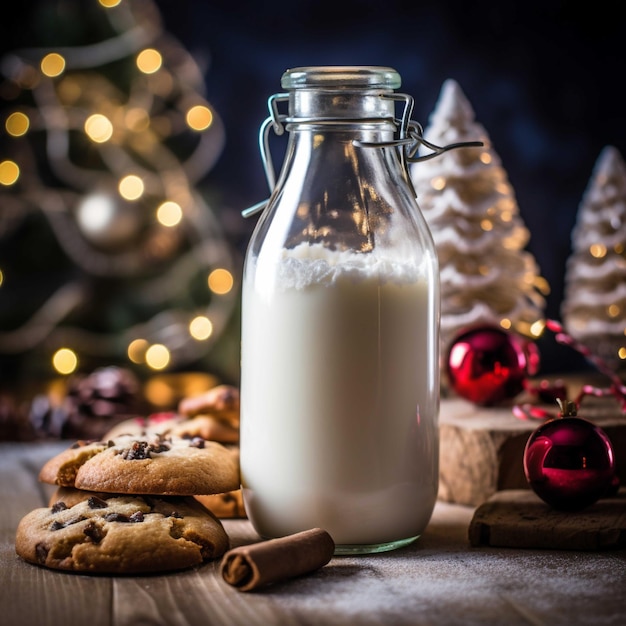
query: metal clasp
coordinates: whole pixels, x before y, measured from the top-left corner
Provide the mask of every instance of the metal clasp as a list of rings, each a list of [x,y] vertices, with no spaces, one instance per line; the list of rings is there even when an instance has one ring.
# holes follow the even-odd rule
[[[400,158],[408,182],[409,180],[408,164],[427,160],[453,149],[468,147],[481,147],[485,144],[480,141],[457,142],[443,146],[438,146],[426,140],[423,136],[423,126],[410,118],[414,107],[414,100],[412,96],[400,93],[391,95],[385,94],[380,97],[405,102],[404,110],[401,118],[394,119],[398,127],[398,138],[387,142],[362,142],[354,139],[353,144],[362,147],[402,147]],[[416,156],[421,144],[433,151],[424,155]]]
[[[405,103],[401,117],[393,120],[397,128],[397,137],[390,141],[384,142],[363,142],[355,139],[352,145],[369,148],[400,147],[400,158],[404,176],[408,184],[412,187],[409,171],[407,164],[427,160],[450,150],[465,147],[480,147],[484,145],[482,141],[459,142],[443,146],[438,146],[426,140],[423,136],[423,128],[418,122],[411,120],[414,104],[413,96],[401,94],[381,94],[381,97]],[[271,193],[274,189],[276,183],[275,172],[270,152],[269,141],[269,132],[271,127],[279,137],[286,131],[283,122],[287,120],[288,116],[278,111],[278,103],[289,99],[289,93],[272,94],[268,99],[268,107],[270,114],[262,124],[259,133],[259,146],[266,177]],[[242,211],[242,216],[247,218],[263,210],[269,202],[269,198]],[[429,154],[416,156],[421,144],[433,151]]]
[[[276,183],[275,172],[271,156],[269,142],[269,132],[272,128],[276,135],[280,136],[286,131],[283,122],[289,117],[285,114],[281,114],[278,110],[278,103],[282,101],[288,101],[289,97],[289,93],[279,93],[269,97],[267,103],[270,114],[261,125],[259,132],[259,147],[263,165],[270,192],[272,192]],[[245,219],[263,210],[269,202],[269,198],[242,211],[242,215]]]

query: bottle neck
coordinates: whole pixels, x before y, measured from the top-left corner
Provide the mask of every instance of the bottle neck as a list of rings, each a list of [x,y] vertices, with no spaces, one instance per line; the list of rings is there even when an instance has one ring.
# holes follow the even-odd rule
[[[395,103],[393,99],[385,96],[391,96],[393,92],[386,90],[358,90],[336,89],[332,90],[310,89],[296,89],[289,93],[288,123],[304,123],[308,122],[317,123],[336,123],[340,122],[361,123],[387,121],[393,124],[395,115]]]
[[[292,147],[300,147],[303,143],[312,147],[318,147],[323,141],[327,144],[333,143],[338,145],[351,144],[350,152],[359,142],[372,143],[391,141],[396,133],[396,127],[391,121],[373,122],[361,120],[329,120],[323,121],[316,120],[304,122],[287,122],[286,127]],[[381,148],[372,147],[367,149],[370,154],[382,154]],[[344,150],[348,148],[340,148]]]

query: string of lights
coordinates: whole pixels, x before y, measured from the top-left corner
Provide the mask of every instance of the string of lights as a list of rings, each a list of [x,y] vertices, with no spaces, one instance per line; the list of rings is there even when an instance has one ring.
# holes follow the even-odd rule
[[[84,355],[126,360],[156,371],[182,366],[204,355],[226,326],[236,302],[237,279],[232,252],[223,235],[214,210],[195,187],[220,156],[224,141],[224,130],[218,115],[205,100],[201,72],[193,57],[163,29],[156,8],[151,3],[132,0],[99,0],[101,18],[111,28],[110,38],[85,45],[15,50],[0,61],[3,78],[0,93],[6,107],[0,161],[0,237],[9,237],[29,215],[41,214],[64,254],[79,271],[77,278],[59,285],[52,293],[43,289],[38,307],[17,327],[0,329],[0,352],[17,353],[40,348],[49,354],[53,368],[64,375],[75,371]],[[145,313],[120,327],[92,329],[80,324],[80,310],[86,306],[107,308],[98,291],[99,281],[116,282],[121,300],[136,300]],[[0,289],[9,290],[15,277],[9,262],[0,255]],[[124,72],[107,70],[124,63]],[[45,169],[39,165],[44,154]]]

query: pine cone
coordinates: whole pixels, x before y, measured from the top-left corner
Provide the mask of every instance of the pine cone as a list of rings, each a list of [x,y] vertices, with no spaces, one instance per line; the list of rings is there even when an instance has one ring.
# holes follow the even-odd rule
[[[25,421],[33,439],[75,439],[100,440],[114,425],[137,416],[140,411],[140,398],[141,386],[138,380],[131,371],[114,366],[94,370],[90,375],[78,376],[68,380],[66,394],[61,398],[52,394],[38,394],[31,400]],[[3,436],[3,428],[0,422],[0,440]],[[0,420],[3,411],[0,403]]]
[[[70,381],[67,394],[72,403],[81,414],[100,417],[113,416],[120,413],[127,413],[137,407],[140,388],[139,382],[131,371],[114,366],[97,369],[88,376],[76,378]]]

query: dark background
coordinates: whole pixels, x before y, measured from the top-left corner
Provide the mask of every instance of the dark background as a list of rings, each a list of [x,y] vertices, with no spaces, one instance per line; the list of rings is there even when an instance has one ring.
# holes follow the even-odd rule
[[[515,190],[521,216],[531,233],[530,249],[551,287],[546,315],[559,319],[565,263],[570,251],[570,236],[580,201],[602,148],[610,143],[626,154],[625,96],[626,22],[621,16],[618,2],[577,3],[551,0],[540,2],[475,1],[471,2],[336,0],[279,0],[264,2],[158,0],[166,30],[179,39],[201,64],[206,78],[206,97],[221,117],[226,127],[226,147],[204,184],[218,200],[232,244],[243,253],[255,220],[240,219],[239,211],[267,197],[268,192],[257,144],[258,127],[267,115],[266,99],[280,90],[280,77],[286,68],[304,65],[390,65],[399,71],[403,79],[402,91],[411,94],[416,100],[414,118],[426,126],[444,80],[454,77],[475,109],[477,121],[485,127]],[[54,1],[11,3],[11,15],[2,19],[2,49],[38,44],[31,17],[38,7]],[[582,363],[571,351],[556,347],[550,337],[541,346],[544,371],[564,371]]]

